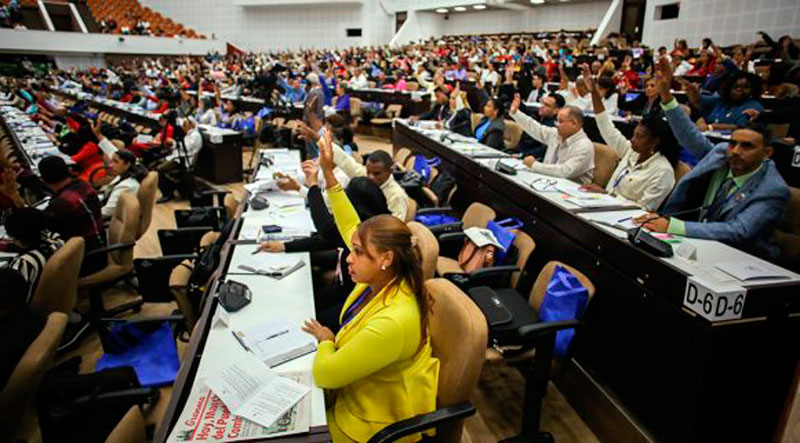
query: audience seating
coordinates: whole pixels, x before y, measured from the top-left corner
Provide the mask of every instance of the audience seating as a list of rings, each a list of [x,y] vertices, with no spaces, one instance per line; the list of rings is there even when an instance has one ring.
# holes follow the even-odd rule
[[[419,205],[415,199],[409,197],[408,202],[405,220],[403,221],[408,222],[413,221],[416,216]]]
[[[522,136],[523,131],[520,125],[514,121],[506,119],[504,122],[505,126],[503,136],[505,148],[507,151],[511,151],[515,150]]]
[[[417,238],[417,244],[420,250],[422,258],[423,279],[428,280],[433,278],[435,274],[437,260],[439,255],[439,246],[436,238],[427,227],[420,223],[415,221],[410,221],[407,224],[412,233]]]
[[[484,360],[486,344],[488,339],[486,319],[478,308],[463,292],[450,282],[442,279],[431,279],[424,284],[434,307],[431,313],[430,324],[430,335],[432,354],[440,360],[437,402],[438,410],[389,425],[371,438],[367,443],[386,443],[396,441],[401,438],[428,429],[436,428],[435,441],[441,443],[461,443],[463,427],[463,419],[475,413],[475,408],[469,402],[479,379]]]
[[[679,160],[675,168],[675,179],[676,183],[686,174],[691,171],[692,167],[689,164]]]
[[[138,18],[151,24],[149,28],[151,34],[168,37],[178,35],[189,38],[202,39],[207,37],[196,33],[193,29],[186,28],[181,24],[176,23],[147,7],[143,7],[138,0],[88,0],[88,4],[95,20],[99,23],[103,20],[107,22],[113,20],[118,24],[112,33],[122,34],[122,28],[127,26],[132,34]]]
[[[60,312],[69,314],[74,310],[77,300],[79,274],[83,259],[85,244],[84,239],[80,237],[72,237],[48,259],[44,267],[31,302],[32,306],[45,312]]]
[[[540,417],[542,402],[547,390],[547,383],[550,378],[556,332],[563,329],[576,328],[581,324],[579,320],[547,323],[542,322],[520,327],[520,335],[528,344],[525,348],[512,350],[513,356],[506,358],[497,349],[490,347],[486,350],[486,362],[494,364],[505,362],[519,369],[525,378],[525,387],[522,426],[522,435],[532,439],[539,431]],[[528,304],[538,313],[556,266],[560,265],[575,275],[588,292],[589,302],[595,294],[595,288],[590,279],[578,270],[566,264],[556,261],[549,261],[539,274],[529,295]],[[522,299],[521,294],[511,288],[501,291],[513,291],[516,297],[505,297],[502,299]],[[486,288],[475,288],[475,292]],[[513,312],[513,307],[508,307]]]
[[[133,405],[119,423],[113,430],[106,440],[106,443],[146,443],[148,440],[146,435],[145,422],[141,409],[138,405]]]
[[[140,217],[135,240],[139,240],[149,228],[152,218],[158,182],[158,173],[154,171],[150,171],[142,181],[136,195],[139,204],[140,212]]]
[[[43,330],[39,335],[30,345],[15,368],[0,395],[0,427],[4,434],[3,441],[28,441],[36,435],[34,401],[36,391],[45,373],[52,363],[58,346],[67,324],[67,315],[60,312],[52,312],[48,316]]]
[[[593,173],[593,183],[594,183],[604,188],[607,184],[614,172],[620,159],[617,153],[607,145],[599,143],[594,143],[594,157],[595,167]]]
[[[781,264],[790,268],[796,271],[800,271],[800,189],[792,187],[790,187],[790,199],[785,208],[778,226],[774,232],[774,236],[781,249],[782,254],[779,260]]]

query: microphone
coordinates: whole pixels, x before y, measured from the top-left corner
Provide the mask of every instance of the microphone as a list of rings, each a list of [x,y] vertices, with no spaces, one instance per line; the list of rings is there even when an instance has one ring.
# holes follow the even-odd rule
[[[664,241],[660,240],[643,230],[646,221],[636,228],[632,228],[627,231],[628,240],[635,246],[658,257],[673,257],[673,252],[672,247]],[[660,217],[670,217],[700,211],[705,209],[710,205],[703,206],[691,209],[671,212],[657,215]]]

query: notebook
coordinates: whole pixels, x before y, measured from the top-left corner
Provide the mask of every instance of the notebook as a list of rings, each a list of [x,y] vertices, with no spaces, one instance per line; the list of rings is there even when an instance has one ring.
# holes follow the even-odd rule
[[[289,323],[283,319],[277,319],[232,332],[234,336],[244,348],[250,351],[261,361],[269,367],[273,367],[313,352],[317,349],[316,342],[313,336],[301,330],[299,325]]]

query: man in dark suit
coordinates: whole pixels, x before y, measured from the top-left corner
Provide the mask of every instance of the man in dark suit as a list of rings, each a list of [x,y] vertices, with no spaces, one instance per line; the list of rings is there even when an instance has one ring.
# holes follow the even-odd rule
[[[663,208],[664,213],[701,209],[676,217],[659,217],[648,214],[638,219],[651,231],[672,233],[689,237],[717,240],[762,258],[775,259],[781,251],[771,236],[789,199],[789,189],[770,157],[773,151],[770,132],[760,124],[734,130],[730,141],[714,145],[703,135],[681,108],[671,93],[672,69],[665,61],[659,65],[658,80],[664,113],[679,143],[700,159],[697,165],[678,182],[672,195]]]
[[[411,116],[410,121],[423,120],[431,120],[442,121],[448,118],[450,114],[450,111],[448,105],[448,97],[447,92],[443,87],[439,86],[434,90],[434,102],[430,111],[419,115],[420,116]]]

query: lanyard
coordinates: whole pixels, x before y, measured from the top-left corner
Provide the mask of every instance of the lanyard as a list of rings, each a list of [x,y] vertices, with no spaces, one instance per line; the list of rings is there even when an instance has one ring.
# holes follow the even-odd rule
[[[356,311],[361,304],[371,292],[371,288],[368,287],[367,289],[363,291],[356,301],[351,305],[348,308],[345,312],[341,326],[343,327],[349,323],[356,315]]]
[[[730,178],[723,182],[720,186],[715,197],[710,206],[703,216],[703,221],[708,221],[710,217],[717,217],[722,208],[728,203],[728,201],[738,193],[739,188],[733,180],[734,179]],[[728,188],[728,192],[724,199],[717,203],[720,191],[722,191],[726,186],[728,180],[730,180],[730,188]]]
[[[612,188],[612,189],[616,190],[616,189],[624,178],[630,173],[632,172],[632,168],[628,165],[623,171],[617,178],[614,182]]]

